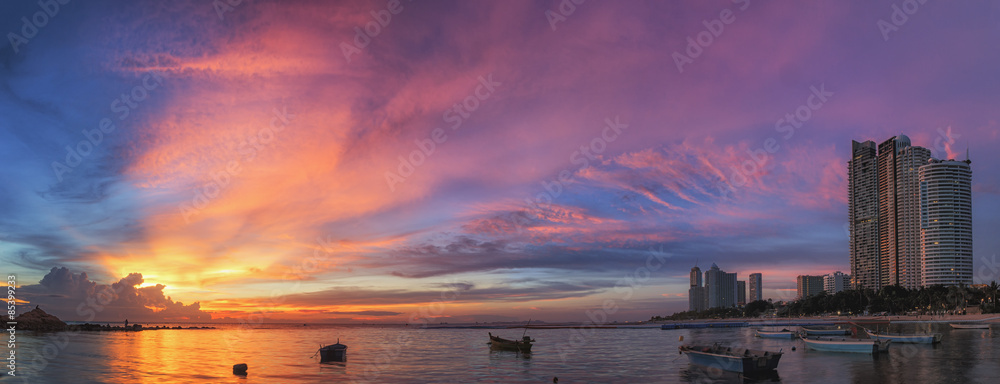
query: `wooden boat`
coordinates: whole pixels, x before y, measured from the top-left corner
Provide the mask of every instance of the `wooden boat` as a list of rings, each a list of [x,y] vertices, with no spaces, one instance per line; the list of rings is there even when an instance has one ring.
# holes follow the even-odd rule
[[[795,338],[796,334],[795,332],[787,329],[783,329],[780,331],[770,331],[756,330],[756,337],[767,338],[772,338],[791,339]]]
[[[872,338],[883,339],[887,339],[897,343],[906,343],[929,344],[940,343],[942,338],[942,333],[924,334],[903,334],[881,333],[876,333],[866,329],[866,333]]]
[[[808,335],[826,336],[839,335],[847,335],[851,332],[849,329],[829,328],[810,328],[802,327],[802,330]]]
[[[965,324],[950,323],[949,325],[954,329],[989,329],[990,325],[986,323],[963,323]]]
[[[860,353],[875,354],[882,352],[887,352],[891,341],[887,339],[862,339],[832,338],[804,338],[802,339],[806,344],[808,348],[820,351]]]
[[[500,350],[506,350],[515,351],[523,353],[530,353],[532,345],[531,343],[536,342],[527,336],[523,336],[521,340],[511,340],[491,335],[493,334],[488,332],[490,339],[490,345],[491,349]]]
[[[320,361],[323,362],[335,361],[336,362],[346,362],[346,352],[347,346],[340,343],[338,339],[336,344],[329,345],[321,347],[318,351],[320,355]]]
[[[737,372],[749,375],[765,373],[776,369],[782,355],[782,351],[776,352],[738,348],[734,349],[716,344],[712,346],[679,346],[680,353],[686,353],[691,363],[704,366],[717,368],[727,371]]]

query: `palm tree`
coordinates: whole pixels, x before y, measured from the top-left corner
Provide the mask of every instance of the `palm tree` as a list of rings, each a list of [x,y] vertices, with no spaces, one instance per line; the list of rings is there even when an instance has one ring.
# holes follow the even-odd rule
[[[998,284],[994,279],[990,284],[983,287],[982,292],[984,296],[983,302],[989,304],[989,312],[984,312],[984,313],[997,312],[996,297],[998,293],[998,288],[1000,288],[1000,284]],[[986,308],[985,304],[983,310],[985,311],[987,307]]]
[[[956,286],[948,286],[948,305],[950,305],[953,310],[964,309],[966,306],[967,288],[964,283],[961,283]]]
[[[993,280],[987,287],[987,293],[991,299],[992,303],[996,306],[996,296],[998,293],[998,289],[1000,289],[1000,284],[998,284],[996,280]]]

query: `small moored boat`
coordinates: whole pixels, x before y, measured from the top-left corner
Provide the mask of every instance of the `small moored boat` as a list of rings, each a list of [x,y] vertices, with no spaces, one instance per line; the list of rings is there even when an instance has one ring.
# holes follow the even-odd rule
[[[846,335],[850,334],[850,329],[830,328],[810,328],[802,327],[802,329],[806,335],[831,336],[836,335]]]
[[[500,350],[506,350],[515,351],[523,353],[530,353],[532,345],[532,343],[536,341],[527,336],[523,336],[521,340],[511,340],[492,335],[492,333],[488,333],[490,338],[490,345],[491,349]]]
[[[321,347],[318,351],[321,362],[328,362],[332,361],[337,362],[346,362],[346,352],[347,346],[340,343],[339,338],[336,344],[329,345]]]
[[[756,337],[767,338],[772,338],[791,339],[795,338],[796,334],[795,332],[787,329],[783,329],[779,331],[772,331],[756,330]]]
[[[712,346],[679,346],[680,353],[686,353],[691,363],[702,366],[718,368],[726,371],[737,372],[747,375],[766,373],[776,369],[782,354],[780,350],[776,352],[738,348],[736,349],[725,347],[716,344]]]
[[[891,341],[887,339],[859,339],[837,338],[828,338],[804,338],[802,339],[806,344],[808,348],[819,351],[860,353],[875,354],[881,352],[887,352]]]
[[[942,333],[924,334],[923,335],[917,334],[904,334],[882,333],[876,333],[866,329],[866,333],[872,338],[883,339],[887,339],[897,343],[906,343],[929,344],[940,343],[942,338]]]
[[[989,324],[985,323],[965,323],[961,324],[955,323],[948,324],[954,329],[989,329]]]

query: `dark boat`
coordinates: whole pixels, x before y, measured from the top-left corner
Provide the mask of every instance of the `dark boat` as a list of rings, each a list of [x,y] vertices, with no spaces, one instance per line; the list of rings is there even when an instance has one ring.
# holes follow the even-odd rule
[[[324,346],[319,349],[318,352],[320,355],[320,361],[323,362],[346,362],[346,352],[347,346],[339,343],[339,338],[336,344]]]
[[[532,345],[531,343],[536,341],[527,336],[523,336],[521,340],[511,340],[491,335],[493,334],[488,332],[490,339],[490,345],[491,349],[500,350],[506,350],[515,351],[523,353],[530,353]]]
[[[778,363],[782,355],[782,351],[776,352],[738,348],[734,349],[716,344],[711,346],[705,346],[687,345],[679,347],[681,353],[686,353],[691,363],[708,367],[713,367],[728,371],[743,373],[745,375],[759,375],[769,373],[777,368]]]

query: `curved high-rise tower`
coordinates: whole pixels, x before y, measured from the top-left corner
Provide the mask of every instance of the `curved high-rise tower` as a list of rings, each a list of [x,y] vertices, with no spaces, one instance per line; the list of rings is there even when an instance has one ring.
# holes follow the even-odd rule
[[[689,311],[704,311],[706,308],[707,300],[705,296],[705,288],[702,284],[702,274],[699,267],[696,266],[691,269],[690,276],[690,285],[688,293],[689,301]]]
[[[931,159],[929,163],[919,167],[920,192],[922,263],[922,286],[972,284],[973,274],[972,231],[971,161],[939,160]]]

